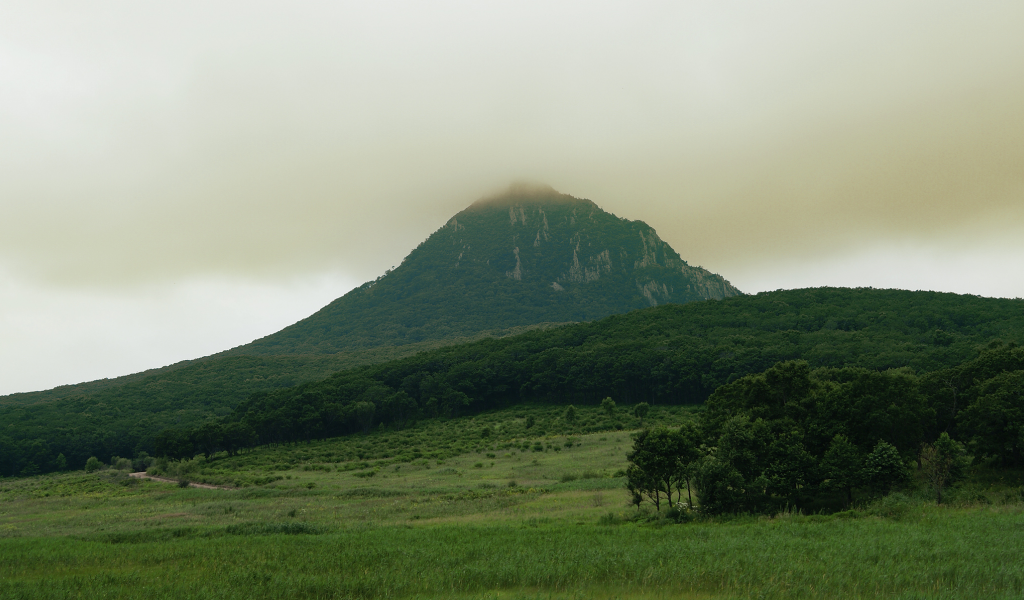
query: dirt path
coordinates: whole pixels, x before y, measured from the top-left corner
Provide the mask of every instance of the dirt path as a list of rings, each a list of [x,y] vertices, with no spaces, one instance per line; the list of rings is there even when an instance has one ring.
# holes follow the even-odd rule
[[[170,483],[178,484],[178,480],[160,477],[150,476],[145,472],[137,472],[128,474],[130,477]],[[208,489],[220,489],[224,490],[237,489],[235,488],[190,482],[189,487]]]

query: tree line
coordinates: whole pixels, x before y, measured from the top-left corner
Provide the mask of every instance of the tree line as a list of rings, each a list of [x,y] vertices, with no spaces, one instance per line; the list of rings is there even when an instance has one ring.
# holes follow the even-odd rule
[[[940,502],[947,486],[961,475],[970,455],[1006,467],[1024,467],[1024,348],[1009,345],[992,347],[966,363],[918,377],[906,368],[877,371],[856,367],[812,369],[806,361],[787,361],[718,388],[709,398],[697,422],[674,430],[644,430],[635,436],[627,470],[627,486],[636,505],[649,501],[660,511],[664,503],[693,505],[694,492],[699,498],[700,510],[708,514],[774,512],[786,507],[813,510],[852,505],[855,491],[883,495],[907,480],[914,468],[921,470]]]

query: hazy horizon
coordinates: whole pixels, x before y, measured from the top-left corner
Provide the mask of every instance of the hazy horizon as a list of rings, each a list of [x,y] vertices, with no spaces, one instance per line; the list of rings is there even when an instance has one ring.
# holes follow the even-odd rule
[[[168,7],[119,2],[39,2],[0,7],[0,203],[0,395],[122,375],[216,352],[274,332],[390,268],[453,214],[515,180],[543,181],[561,192],[590,199],[610,213],[647,222],[690,263],[723,275],[744,292],[820,285],[894,287],[1006,297],[1024,297],[1024,44],[1024,3],[782,2],[767,5],[746,0],[714,3],[386,3],[382,4],[185,2]]]

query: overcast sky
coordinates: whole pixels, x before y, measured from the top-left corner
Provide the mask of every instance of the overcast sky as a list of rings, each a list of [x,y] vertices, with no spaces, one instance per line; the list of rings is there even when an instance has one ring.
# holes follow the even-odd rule
[[[722,274],[744,292],[823,285],[894,287],[1013,297],[1024,293],[1024,2],[867,0],[654,2],[141,2],[17,1],[0,3],[0,394],[132,373],[242,344],[292,323],[399,262],[419,242],[472,201],[520,179],[546,183],[625,218],[645,220],[689,262]]]

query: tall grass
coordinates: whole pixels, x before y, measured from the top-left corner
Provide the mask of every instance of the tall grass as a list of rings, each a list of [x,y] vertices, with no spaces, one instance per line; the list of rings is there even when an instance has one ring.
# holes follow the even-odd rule
[[[328,533],[318,530],[275,531],[273,527],[195,530],[151,538],[39,539],[0,539],[0,598],[353,598],[478,597],[495,592],[512,595],[581,594],[585,597],[609,594],[622,597],[673,596],[759,598],[1020,598],[1024,591],[1024,515],[1019,506],[996,509],[931,509],[896,521],[874,518],[824,520],[798,517],[654,528],[633,526],[517,526],[353,527]]]
[[[666,598],[1020,598],[1024,591],[1024,498],[1020,473],[982,468],[948,494],[949,506],[937,507],[928,489],[911,489],[838,515],[788,515],[671,525],[662,512],[630,509],[620,475],[630,441],[628,431],[519,438],[520,416],[495,414],[415,432],[379,432],[346,440],[262,449],[243,456],[196,462],[202,474],[230,468],[245,476],[275,477],[270,483],[229,490],[184,488],[129,478],[123,471],[74,472],[0,481],[0,599],[20,598]],[[410,462],[368,458],[395,448],[424,455]],[[431,442],[426,432],[441,433],[457,424],[463,433]],[[359,450],[366,458],[341,462],[340,453]],[[487,425],[493,430],[485,441],[474,429]],[[665,418],[688,418],[685,411]]]

